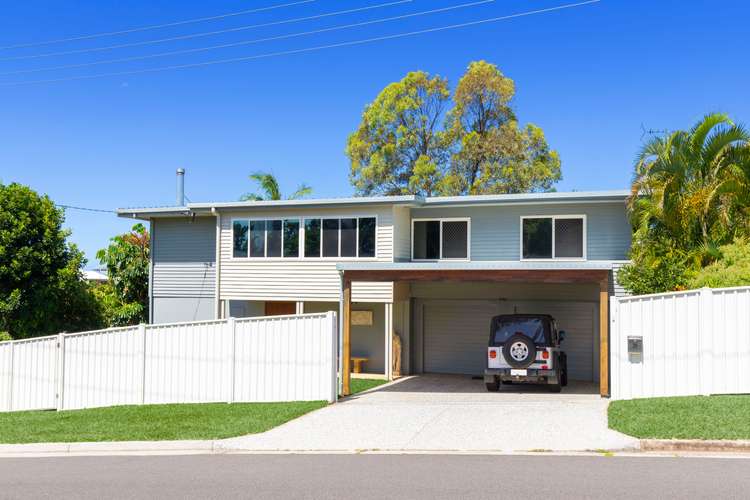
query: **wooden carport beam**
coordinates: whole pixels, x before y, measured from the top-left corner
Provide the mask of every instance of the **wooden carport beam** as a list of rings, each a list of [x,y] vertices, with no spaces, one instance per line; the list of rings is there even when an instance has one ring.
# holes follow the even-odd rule
[[[609,388],[609,333],[608,329],[609,321],[609,282],[608,273],[600,282],[599,305],[600,316],[599,320],[600,356],[600,396],[607,397],[610,395]]]
[[[351,394],[350,380],[351,374],[351,296],[352,281],[344,274],[342,287],[343,286],[342,337],[342,395],[347,396]]]

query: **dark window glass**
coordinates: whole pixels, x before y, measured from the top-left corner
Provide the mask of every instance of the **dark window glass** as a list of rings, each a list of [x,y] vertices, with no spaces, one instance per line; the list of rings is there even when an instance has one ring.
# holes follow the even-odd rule
[[[440,221],[414,221],[414,246],[413,251],[414,259],[422,259],[435,260],[440,258]]]
[[[340,252],[341,257],[356,257],[357,247],[357,221],[356,217],[351,219],[341,219],[340,223],[341,229],[341,254]]]
[[[250,257],[265,257],[265,228],[266,224],[265,221],[250,221],[249,227],[250,229]]]
[[[299,257],[299,235],[300,225],[299,220],[293,219],[283,221],[283,257]]]
[[[442,258],[447,259],[464,259],[468,257],[468,221],[444,221],[442,231]]]
[[[304,257],[320,257],[321,231],[321,223],[320,219],[305,219],[305,232]]]
[[[583,220],[580,218],[570,218],[568,219],[555,219],[555,257],[568,258],[583,258]]]
[[[281,235],[282,225],[282,220],[273,220],[271,221],[267,221],[266,226],[266,231],[267,235],[266,246],[267,257],[281,257],[281,243],[282,239]]]
[[[323,239],[323,257],[339,257],[339,219],[323,219],[322,223]]]
[[[358,246],[359,251],[358,254],[359,257],[375,257],[376,241],[376,218],[360,218],[359,221]]]
[[[534,218],[532,219],[523,219],[523,258],[529,259],[542,258],[552,258],[552,218]]]
[[[505,318],[501,317],[494,320],[492,341],[494,345],[500,345],[507,341],[513,335],[520,333],[530,338],[537,344],[544,344],[550,335],[550,328],[548,320],[541,318]]]
[[[248,257],[248,221],[233,221],[233,257]]]

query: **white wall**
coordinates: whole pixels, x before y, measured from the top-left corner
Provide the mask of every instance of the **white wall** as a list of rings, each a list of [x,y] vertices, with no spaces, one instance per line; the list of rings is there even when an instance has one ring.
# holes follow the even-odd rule
[[[750,287],[726,289],[705,289],[654,295],[611,298],[611,343],[610,348],[611,364],[611,395],[613,399],[629,399],[647,397],[750,393]],[[628,337],[641,337],[643,342],[643,355],[640,361],[631,358],[628,351]]]
[[[335,313],[238,319],[157,325],[144,325],[0,343],[0,410],[74,409],[129,404],[335,400],[337,385],[337,322]]]

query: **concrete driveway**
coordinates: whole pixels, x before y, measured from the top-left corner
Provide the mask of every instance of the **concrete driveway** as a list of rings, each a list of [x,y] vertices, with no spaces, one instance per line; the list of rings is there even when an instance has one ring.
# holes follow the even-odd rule
[[[355,396],[307,415],[265,433],[224,440],[222,446],[228,449],[275,451],[345,451],[368,450],[419,451],[570,451],[631,449],[637,446],[637,440],[608,429],[606,413],[608,402],[597,395],[593,384],[573,383],[559,394],[548,393],[545,388],[529,386],[503,386],[500,393],[490,393],[486,391],[482,380],[474,380],[468,376],[424,375],[405,378],[370,392]]]

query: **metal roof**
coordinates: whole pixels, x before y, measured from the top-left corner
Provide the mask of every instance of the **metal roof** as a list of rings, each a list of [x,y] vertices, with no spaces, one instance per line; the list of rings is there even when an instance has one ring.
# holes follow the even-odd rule
[[[144,218],[177,215],[208,214],[218,209],[229,210],[299,207],[340,206],[361,205],[390,204],[410,205],[417,207],[480,205],[526,204],[533,203],[572,203],[623,202],[631,193],[626,190],[606,191],[529,193],[517,194],[456,196],[444,197],[431,197],[425,198],[413,195],[334,198],[266,201],[205,202],[197,203],[189,203],[185,206],[125,208],[118,209],[117,214],[122,217]]]
[[[614,264],[621,263],[626,261],[592,260],[585,261],[447,261],[413,262],[346,262],[338,263],[336,267],[341,271],[426,271],[433,270],[437,271],[488,270],[611,270]]]

